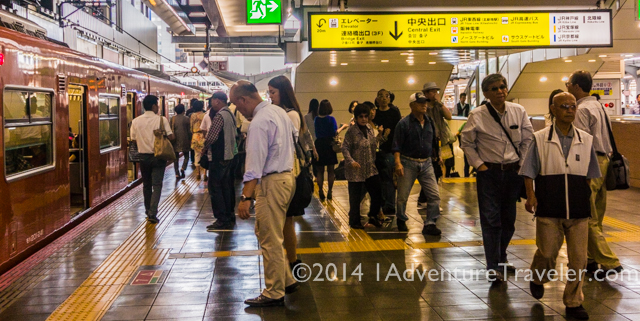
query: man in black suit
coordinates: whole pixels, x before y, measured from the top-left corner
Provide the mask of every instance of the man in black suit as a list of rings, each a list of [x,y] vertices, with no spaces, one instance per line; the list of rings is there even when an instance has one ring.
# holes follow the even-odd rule
[[[459,116],[468,117],[470,109],[470,105],[466,103],[466,94],[461,92],[460,97],[460,101],[456,104],[457,110],[457,116]]]

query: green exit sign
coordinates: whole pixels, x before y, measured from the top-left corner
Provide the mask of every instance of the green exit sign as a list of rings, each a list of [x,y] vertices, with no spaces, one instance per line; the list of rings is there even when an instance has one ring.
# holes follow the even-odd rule
[[[247,0],[246,13],[247,11],[247,24],[282,24],[282,9],[281,0]]]

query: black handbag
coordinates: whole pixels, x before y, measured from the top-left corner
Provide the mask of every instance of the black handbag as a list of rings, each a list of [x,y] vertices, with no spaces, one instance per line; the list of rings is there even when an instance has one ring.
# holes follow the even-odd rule
[[[137,143],[134,141],[130,141],[129,144],[129,152],[128,150],[129,161],[134,163],[143,161],[142,160],[142,155],[139,153]]]
[[[613,151],[613,153],[608,166],[606,176],[606,190],[627,189],[630,187],[629,183],[630,179],[629,168],[629,162],[625,157],[618,152],[615,141],[606,112],[603,107],[603,111]]]
[[[300,172],[296,178],[296,187],[295,192],[287,211],[287,216],[296,215],[300,215],[304,214],[304,210],[310,203],[313,197],[314,187],[313,176],[310,169],[310,161],[307,160],[303,149],[298,140],[297,141],[294,136],[294,144],[296,148],[296,160],[299,162]]]
[[[502,124],[497,112],[492,105],[488,102],[486,104],[489,111],[492,117],[500,126],[506,135],[514,149],[515,149],[517,156],[518,154],[519,159],[523,159],[520,152],[516,146],[511,138],[510,134],[508,132]],[[521,190],[520,188],[519,197],[521,199],[527,199],[526,188],[525,189],[524,179],[522,179]]]

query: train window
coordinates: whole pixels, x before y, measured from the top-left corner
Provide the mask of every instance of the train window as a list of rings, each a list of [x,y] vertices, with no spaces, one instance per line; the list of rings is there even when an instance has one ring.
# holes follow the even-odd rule
[[[99,135],[100,149],[102,150],[109,149],[120,146],[120,123],[119,119],[120,107],[120,100],[118,96],[104,95],[100,95],[99,98],[100,113],[99,118]]]
[[[171,100],[169,100],[168,102],[167,100],[167,105],[169,112],[169,119],[170,119],[175,116],[175,108],[176,104],[175,101]]]
[[[3,97],[5,165],[5,173],[8,180],[16,179],[28,175],[53,168],[54,164],[52,101],[53,92],[39,92],[32,89],[19,90],[5,89]]]

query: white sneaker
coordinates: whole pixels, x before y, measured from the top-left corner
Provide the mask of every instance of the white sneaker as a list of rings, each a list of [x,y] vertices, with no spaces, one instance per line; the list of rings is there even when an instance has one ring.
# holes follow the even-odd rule
[[[417,209],[422,210],[422,209],[426,209],[427,207],[427,202],[418,202]]]

